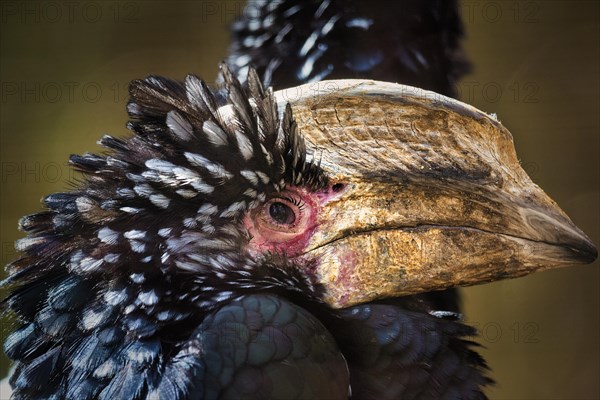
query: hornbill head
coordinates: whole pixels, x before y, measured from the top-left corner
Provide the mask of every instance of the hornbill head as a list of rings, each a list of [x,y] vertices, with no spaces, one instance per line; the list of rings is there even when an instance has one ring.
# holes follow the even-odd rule
[[[594,261],[598,252],[589,239],[529,177],[519,165],[510,133],[492,116],[448,97],[407,86],[367,80],[332,80],[274,92],[264,88],[252,69],[245,89],[225,65],[221,68],[224,90],[213,92],[195,76],[188,76],[183,84],[157,77],[132,82],[129,128],[137,134],[126,140],[106,136],[99,142],[111,150],[107,156],[73,156],[70,161],[88,176],[85,185],[75,192],[50,195],[44,200],[50,211],[23,218],[21,228],[31,234],[16,244],[27,255],[14,263],[6,283],[22,281],[24,274],[39,277],[64,265],[75,275],[103,275],[109,289],[122,284],[120,276],[146,285],[146,278],[192,276],[190,297],[207,309],[245,289],[276,288],[301,292],[337,308],[374,300],[525,275],[540,269]],[[153,288],[159,298],[173,291]]]
[[[233,295],[222,286],[230,285],[232,290],[260,286],[306,291],[335,308],[386,298],[519,276],[541,269],[593,261],[598,253],[592,243],[520,167],[509,132],[493,117],[455,100],[430,92],[396,84],[362,80],[327,81],[272,93],[264,89],[252,70],[245,90],[226,67],[221,68],[226,91],[215,95],[198,79],[190,75],[183,85],[153,77],[131,85],[130,128],[138,134],[127,142],[105,137],[103,143],[117,152],[102,160],[87,156],[72,159],[82,170],[92,172],[86,196],[76,197],[76,206],[83,218],[103,223],[93,239],[99,246],[81,245],[71,256],[71,269],[89,271],[102,270],[127,251],[127,267],[146,274],[148,262],[162,269],[193,274],[205,297],[209,286],[218,300]],[[102,202],[97,193],[109,190],[111,200]]]

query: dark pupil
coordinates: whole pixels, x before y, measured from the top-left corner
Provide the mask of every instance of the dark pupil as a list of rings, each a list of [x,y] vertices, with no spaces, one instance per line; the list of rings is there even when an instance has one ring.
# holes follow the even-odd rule
[[[295,215],[292,209],[288,206],[280,202],[275,202],[270,205],[269,209],[269,213],[271,217],[276,222],[280,224],[290,225],[294,223],[295,219]]]

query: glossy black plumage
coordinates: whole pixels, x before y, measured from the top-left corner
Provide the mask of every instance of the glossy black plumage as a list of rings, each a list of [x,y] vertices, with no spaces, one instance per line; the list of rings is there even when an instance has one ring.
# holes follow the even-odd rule
[[[456,81],[470,69],[460,43],[463,35],[463,29],[456,0],[347,1],[343,0],[315,0],[303,2],[292,0],[251,2],[244,13],[244,17],[233,25],[233,41],[228,62],[239,71],[240,79],[245,79],[248,66],[253,66],[267,85],[271,85],[277,89],[328,79],[366,78],[401,83],[427,89],[450,96],[454,95]]]
[[[203,371],[208,388],[205,393],[207,398],[249,399],[266,398],[305,399],[344,398],[348,393],[349,375],[345,360],[334,339],[321,322],[310,313],[291,302],[275,296],[265,295],[249,295],[228,304],[206,318],[196,332],[207,352],[205,358],[210,360]]]

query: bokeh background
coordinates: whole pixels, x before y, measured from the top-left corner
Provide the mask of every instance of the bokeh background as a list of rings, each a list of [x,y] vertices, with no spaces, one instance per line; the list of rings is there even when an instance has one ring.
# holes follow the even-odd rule
[[[2,265],[16,257],[12,242],[22,235],[16,229],[18,217],[38,210],[41,196],[65,189],[73,174],[64,164],[69,154],[101,150],[94,142],[104,133],[125,135],[127,84],[133,79],[155,74],[181,79],[190,71],[211,81],[215,77],[217,63],[225,57],[229,40],[227,25],[242,11],[242,1],[0,1],[0,139],[1,149],[0,240]],[[495,112],[513,134],[522,164],[531,176],[598,245],[599,241],[600,59],[600,3],[596,1],[498,1],[464,0],[461,5],[467,36],[464,44],[476,69],[458,85],[462,100],[488,112]],[[498,384],[488,392],[492,399],[594,399],[600,397],[599,318],[599,261],[593,265],[549,271],[524,278],[463,289],[466,319],[481,330],[480,341]],[[2,320],[2,340],[11,328],[11,320]],[[2,357],[0,375],[5,376],[9,362]]]

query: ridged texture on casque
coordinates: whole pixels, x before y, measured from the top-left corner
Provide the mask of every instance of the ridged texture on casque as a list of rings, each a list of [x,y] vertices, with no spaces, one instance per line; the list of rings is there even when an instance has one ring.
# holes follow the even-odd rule
[[[469,65],[460,45],[463,30],[456,0],[349,1],[345,0],[315,0],[307,1],[284,0],[280,1],[253,1],[247,6],[241,19],[233,25],[233,40],[229,62],[243,80],[250,65],[256,68],[265,83],[278,89],[326,79],[367,78],[400,83],[427,89],[450,96],[454,95],[456,80],[468,71]]]

